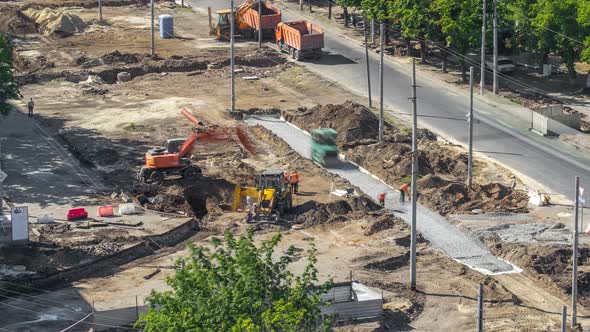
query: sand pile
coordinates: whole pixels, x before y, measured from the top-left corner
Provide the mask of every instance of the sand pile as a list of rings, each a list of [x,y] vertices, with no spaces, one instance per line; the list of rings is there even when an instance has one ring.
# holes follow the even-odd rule
[[[35,22],[16,8],[12,7],[5,7],[0,9],[0,32],[4,34],[13,35],[21,35],[35,33],[37,32],[37,26]]]
[[[46,35],[51,35],[68,36],[73,34],[82,32],[87,28],[87,24],[79,17],[60,10],[54,10],[49,8],[45,8],[41,10],[30,8],[22,12],[28,17],[34,21],[39,26],[39,30],[43,32]]]

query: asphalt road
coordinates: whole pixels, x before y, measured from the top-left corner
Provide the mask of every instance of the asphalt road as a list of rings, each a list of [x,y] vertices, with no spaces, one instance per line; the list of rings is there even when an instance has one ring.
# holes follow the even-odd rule
[[[417,214],[417,231],[421,234],[436,248],[441,250],[451,257],[469,267],[486,274],[495,274],[517,272],[511,265],[497,258],[477,239],[470,238],[463,233],[438,214],[418,205]],[[359,187],[363,192],[371,197],[376,198],[379,192],[387,192],[385,207],[393,212],[407,223],[411,225],[411,203],[399,203],[398,193],[382,182],[371,175],[362,171],[356,166],[347,162],[341,162],[338,166],[326,169],[330,172],[346,179],[353,185]],[[287,142],[293,149],[304,157],[309,158],[311,154],[311,140],[309,135],[281,120],[269,117],[251,117],[245,121],[251,125],[261,125],[270,130]]]
[[[481,121],[475,125],[474,149],[541,184],[551,192],[571,196],[575,176],[590,179],[590,160],[583,158],[576,158],[546,142],[541,138],[533,139],[529,133],[505,126],[493,115],[494,107],[479,102],[476,106],[476,118]],[[424,75],[419,74],[417,83],[420,87],[417,94],[418,98],[419,125],[429,128],[444,137],[466,145],[468,138],[468,123],[464,120],[468,109],[468,98]],[[366,65],[364,61],[364,47],[345,38],[333,29],[325,29],[325,46],[322,58],[312,62],[301,62],[310,70],[324,77],[338,82],[356,93],[366,95]],[[411,68],[386,59],[384,71],[384,103],[387,108],[403,113],[410,113],[413,109],[409,99],[411,95],[410,80]],[[229,7],[229,0],[186,0],[185,2],[206,12],[207,5],[215,10]],[[370,61],[373,95],[373,100],[378,100],[379,74],[379,60],[377,54],[371,54]],[[298,12],[283,10],[283,20],[292,20],[302,18]],[[236,7],[241,2],[235,1]],[[239,90],[237,97],[239,103]],[[323,26],[316,22],[312,23]]]

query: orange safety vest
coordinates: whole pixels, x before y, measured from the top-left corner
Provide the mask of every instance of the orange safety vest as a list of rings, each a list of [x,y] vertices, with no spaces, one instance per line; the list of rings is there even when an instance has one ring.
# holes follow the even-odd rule
[[[284,178],[284,182],[285,184],[289,184],[289,177],[287,173],[286,172],[283,174]]]
[[[406,183],[404,183],[401,187],[400,185],[400,190],[406,192],[408,191],[409,187],[410,186]]]
[[[298,173],[296,172],[292,172],[290,176],[290,181],[292,184],[300,182],[299,181]]]
[[[381,200],[385,200],[385,196],[386,196],[385,192],[380,192],[378,195],[378,199]]]

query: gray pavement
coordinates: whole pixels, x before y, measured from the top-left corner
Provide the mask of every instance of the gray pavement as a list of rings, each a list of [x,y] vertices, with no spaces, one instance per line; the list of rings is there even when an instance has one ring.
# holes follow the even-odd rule
[[[419,205],[417,215],[417,229],[434,247],[439,249],[451,257],[471,268],[487,274],[494,274],[516,272],[511,265],[498,259],[478,240],[470,238],[449,223],[442,217],[426,208]],[[386,207],[394,212],[399,217],[409,224],[411,220],[409,202],[402,205],[398,202],[398,193],[378,179],[352,164],[347,162],[342,162],[337,167],[326,169],[348,180],[353,185],[358,187],[365,193],[375,199],[380,191],[387,191]],[[310,136],[297,128],[279,119],[267,117],[251,117],[245,121],[251,125],[259,124],[270,130],[288,143],[293,149],[304,157],[309,158],[311,141]]]
[[[14,111],[8,116],[0,120],[0,142],[2,149],[3,167],[8,176],[3,184],[4,194],[13,205],[29,205],[29,215],[33,216],[40,211],[51,212],[60,209],[87,205],[92,202],[96,192],[101,189],[97,179],[87,177],[91,172],[82,168],[74,157],[54,139],[52,135],[34,119],[30,119],[20,112]]]
[[[512,124],[510,113],[520,106],[514,105],[494,105],[482,102],[476,102],[476,118],[481,121],[475,125],[474,149],[539,183],[551,192],[571,196],[574,176],[590,179],[590,160],[587,156],[547,138],[537,136],[521,126]],[[430,129],[446,138],[465,145],[468,138],[468,125],[465,119],[469,100],[464,93],[425,74],[418,72],[418,99],[419,125]],[[306,18],[304,13],[283,9],[283,20],[291,20],[305,18],[325,29],[325,46],[322,59],[301,63],[313,72],[337,82],[358,94],[366,95],[366,69],[364,61],[364,47],[359,43],[350,40],[342,35],[337,28],[326,26],[317,20]],[[387,58],[384,71],[385,105],[391,112],[411,113],[410,67]],[[185,2],[205,12],[208,5],[215,10],[229,7],[229,0],[187,0]],[[378,55],[371,52],[370,61],[373,92],[374,98],[378,99],[378,74],[379,64]],[[236,98],[239,105],[239,90]]]

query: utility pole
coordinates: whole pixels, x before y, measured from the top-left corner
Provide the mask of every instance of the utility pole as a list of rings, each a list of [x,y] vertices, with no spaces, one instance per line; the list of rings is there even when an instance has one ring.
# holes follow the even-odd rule
[[[299,0],[299,10],[302,11],[303,9],[303,0]]]
[[[567,307],[564,305],[562,308],[562,315],[561,328],[561,332],[567,332]]]
[[[367,27],[365,24],[364,28],[364,32],[365,52],[366,61],[367,79],[368,99],[368,104],[369,108],[372,108],[372,98],[371,89],[370,68],[370,62],[368,48],[368,35]],[[366,19],[365,17],[365,21],[366,23]]]
[[[308,0],[309,2],[309,10],[311,14],[312,11],[312,0]]]
[[[477,317],[476,332],[483,332],[483,296],[484,298],[483,289],[483,285],[481,282],[479,285],[477,301]]]
[[[371,44],[374,45],[375,45],[375,19],[376,18],[372,17],[370,22],[371,36]]]
[[[578,259],[578,223],[579,201],[579,178],[577,175],[575,178],[575,206],[574,213],[573,252],[573,260],[572,283],[572,301],[571,306],[572,310],[571,323],[571,328],[574,329],[577,324],[577,293]]]
[[[384,35],[384,25],[382,22],[380,25],[380,33],[381,31],[380,38],[380,105],[379,128],[379,141],[383,141],[383,125],[384,107],[383,103],[384,97],[383,95],[384,91],[384,42],[385,44]]]
[[[231,112],[235,112],[235,85],[234,52],[234,31],[235,27],[234,6],[234,0],[231,0],[230,3],[230,59],[231,81]]]
[[[467,186],[470,187],[472,186],[473,164],[473,125],[474,121],[473,117],[474,99],[474,68],[472,65],[470,68],[470,98],[468,119],[469,129],[469,137],[468,160],[468,167]]]
[[[480,80],[480,85],[479,94],[483,96],[485,84],[485,65],[486,43],[486,0],[483,0],[482,26],[481,47],[481,57]]]
[[[259,0],[258,9],[258,49],[261,50],[262,46],[262,0]]]
[[[332,18],[332,7],[333,3],[332,0],[329,0],[328,16],[328,19],[331,20]]]
[[[102,22],[103,20],[102,12],[102,8],[103,0],[98,0],[99,10],[99,22]]]
[[[154,24],[155,26],[154,19],[154,0],[151,0],[150,7],[151,5],[151,55],[154,56],[155,54],[155,49]]]
[[[418,132],[417,121],[417,110],[416,77],[416,72],[415,59],[413,59],[412,68],[413,71],[412,76],[412,96],[413,110],[412,115],[413,119],[412,132],[412,171],[411,188],[412,198],[411,231],[410,265],[410,273],[411,289],[415,291],[416,289],[416,248],[417,232],[416,228],[417,220],[416,222],[417,202],[417,181],[419,164],[418,166],[418,153],[417,136]],[[384,33],[382,38],[384,40]]]
[[[493,0],[493,39],[494,37],[493,46],[494,50],[493,51],[493,96],[497,95],[498,85],[497,69],[498,63],[497,65],[498,57],[498,46],[497,23],[497,0]]]

